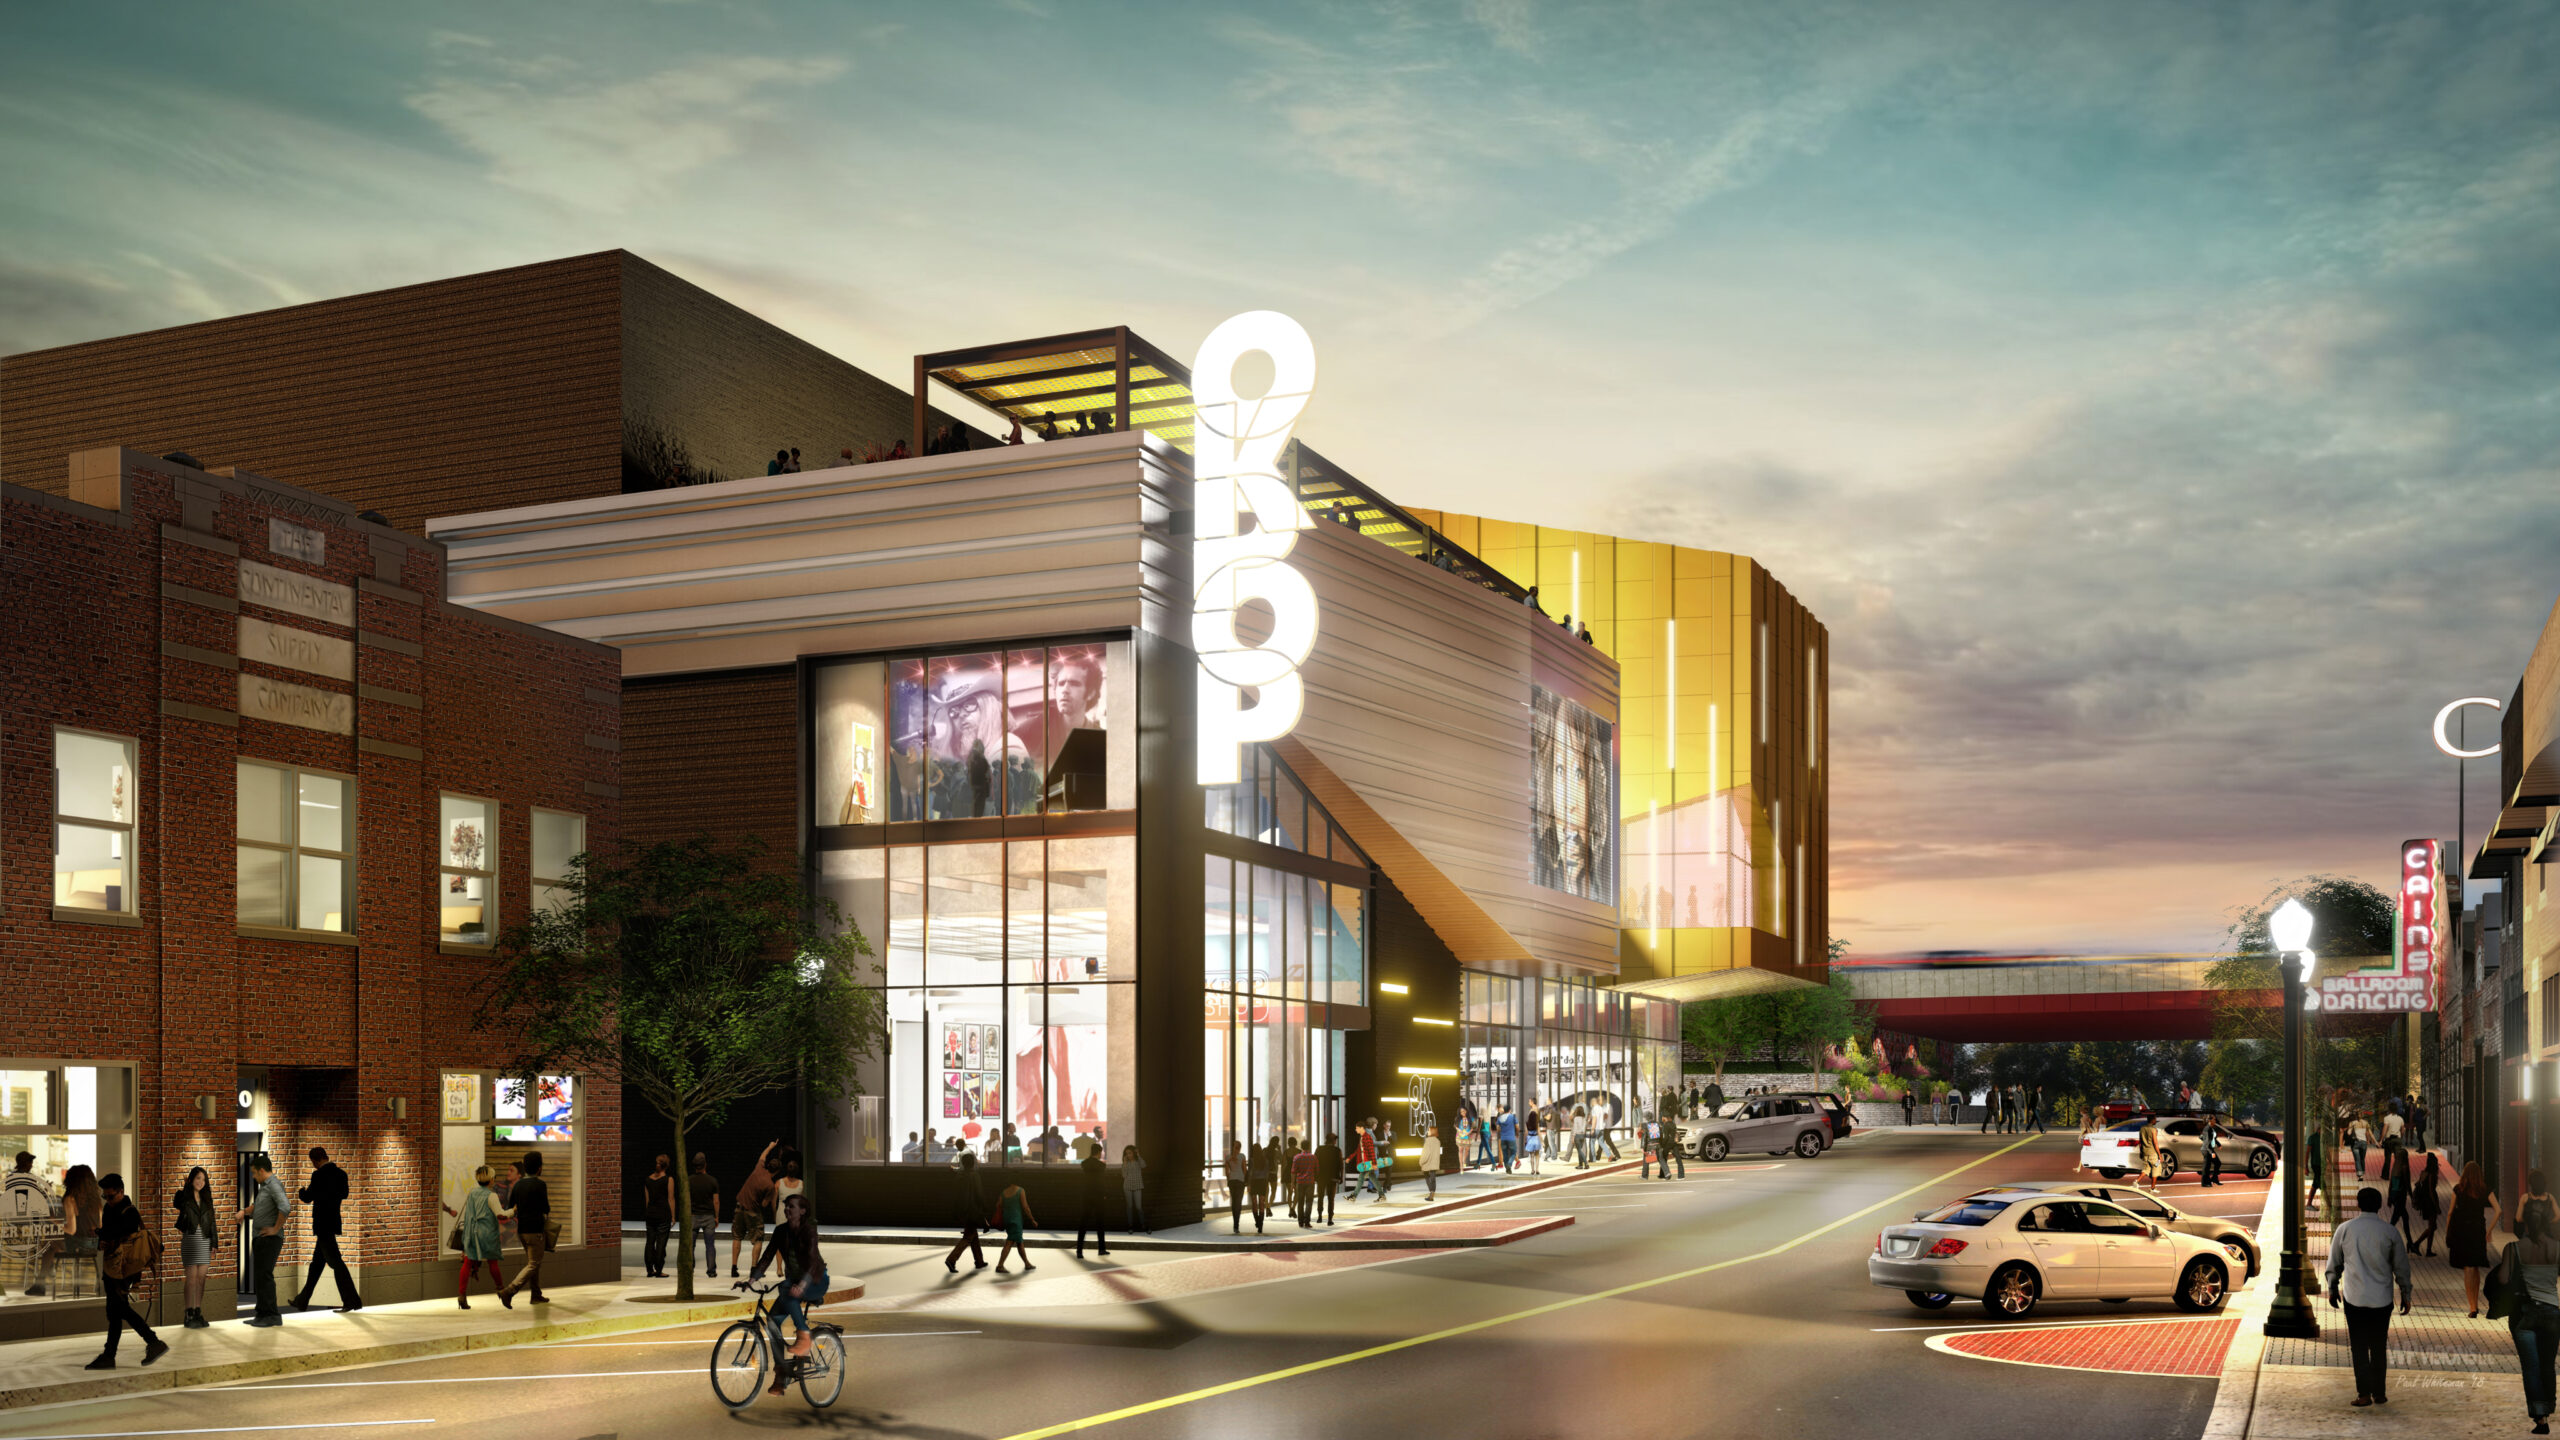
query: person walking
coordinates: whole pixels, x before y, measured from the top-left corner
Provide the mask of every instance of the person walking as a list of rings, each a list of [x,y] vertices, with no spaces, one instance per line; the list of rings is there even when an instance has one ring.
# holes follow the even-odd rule
[[[2028,1118],[2036,1134],[2047,1133],[2045,1119],[2045,1100],[2042,1085],[2036,1085],[2029,1099]]]
[[[1672,1178],[1672,1168],[1678,1165],[1680,1178],[1685,1179],[1685,1154],[1681,1143],[1676,1105],[1672,1096],[1666,1091],[1659,1107],[1658,1147],[1662,1178],[1666,1180]]]
[[[1310,1207],[1312,1212],[1321,1212],[1321,1224],[1329,1226],[1335,1223],[1337,1199],[1342,1188],[1345,1159],[1343,1137],[1337,1133],[1315,1151],[1315,1201]]]
[[[2528,1196],[2518,1207],[2516,1239],[2501,1252],[2492,1318],[2505,1308],[2511,1339],[2518,1357],[2527,1411],[2535,1434],[2550,1434],[2549,1420],[2555,1409],[2555,1359],[2560,1357],[2560,1232],[2560,1215],[2547,1196],[2535,1199],[2544,1188],[2543,1171],[2533,1170],[2527,1177]]]
[[[2163,1135],[2155,1116],[2146,1115],[2139,1134],[2140,1185],[2144,1188],[2156,1188],[2160,1182],[2163,1159]]]
[[[2426,1138],[2428,1111],[2423,1102],[2413,1099],[2409,1122],[2412,1148],[2419,1153],[2430,1153]]]
[[[1144,1182],[1145,1164],[1136,1145],[1123,1146],[1120,1166],[1125,1205],[1125,1229],[1151,1233],[1144,1209]]]
[[[2334,1231],[2326,1273],[2329,1304],[2345,1310],[2357,1396],[2353,1404],[2361,1408],[2387,1402],[2387,1355],[2393,1290],[2396,1284],[2400,1315],[2409,1315],[2413,1294],[2412,1271],[2406,1238],[2379,1216],[2383,1196],[2370,1185],[2357,1191],[2358,1214]]]
[[[978,1232],[991,1211],[984,1193],[977,1155],[965,1152],[959,1158],[955,1189],[955,1213],[961,1234],[946,1258],[946,1270],[956,1274],[957,1261],[964,1248],[972,1255],[974,1270],[987,1268]]]
[[[2386,1146],[2402,1140],[2407,1128],[2404,1109],[2404,1101],[2399,1097],[2394,1097],[2390,1107],[2381,1115],[2379,1131],[2382,1141]]]
[[[192,1167],[173,1199],[184,1277],[185,1316],[182,1328],[193,1329],[209,1328],[211,1322],[202,1313],[210,1262],[219,1246],[221,1225],[207,1170],[202,1166]]]
[[[457,1281],[457,1308],[469,1310],[468,1295],[474,1270],[485,1265],[494,1293],[504,1289],[504,1277],[500,1267],[503,1243],[500,1221],[513,1213],[503,1208],[492,1184],[492,1170],[485,1164],[477,1166],[473,1173],[474,1187],[466,1193],[461,1211],[440,1202],[439,1208],[456,1219],[453,1239],[461,1257]]]
[[[1496,1119],[1498,1146],[1503,1168],[1506,1173],[1513,1173],[1516,1169],[1519,1146],[1518,1118],[1507,1104],[1501,1109]]]
[[[257,1328],[273,1328],[282,1324],[273,1270],[283,1244],[281,1225],[294,1204],[274,1175],[270,1158],[261,1152],[249,1161],[254,1198],[234,1216],[234,1223],[245,1220],[252,1224],[251,1263],[255,1308],[246,1325]]]
[[[1466,1124],[1475,1144],[1476,1153],[1469,1166],[1494,1164],[1492,1150],[1492,1133],[1490,1120],[1481,1114],[1470,1114],[1466,1119]]]
[[[343,1227],[341,1207],[351,1193],[345,1170],[331,1162],[324,1147],[313,1146],[308,1153],[314,1170],[297,1197],[307,1209],[313,1244],[303,1287],[291,1303],[297,1312],[307,1311],[324,1271],[334,1278],[340,1303],[335,1308],[336,1313],[350,1313],[363,1309],[361,1298],[338,1244]]]
[[[778,1197],[775,1169],[769,1166],[779,1140],[770,1142],[760,1154],[734,1199],[731,1217],[731,1241],[730,1278],[738,1278],[741,1250],[751,1257],[761,1248],[763,1232]]]
[[[2440,1192],[2442,1174],[2439,1155],[2430,1150],[2426,1155],[2424,1167],[2412,1189],[2412,1201],[2425,1228],[2412,1248],[2414,1253],[2424,1255],[2437,1255],[2434,1242],[2441,1214],[2442,1202]]]
[[[689,1224],[693,1233],[686,1238],[685,1263],[690,1265],[694,1242],[698,1240],[705,1266],[705,1278],[717,1278],[717,1232],[721,1199],[720,1183],[709,1172],[706,1152],[697,1151],[690,1157],[687,1181],[689,1200]],[[502,1208],[506,1202],[502,1195],[497,1202]]]
[[[2482,1272],[2491,1262],[2486,1250],[2490,1233],[2495,1227],[2499,1207],[2495,1192],[2486,1180],[2478,1161],[2466,1161],[2454,1190],[2452,1212],[2446,1226],[2446,1257],[2452,1266],[2462,1269],[2471,1319],[2479,1315]]]
[[[1291,1212],[1300,1229],[1311,1228],[1312,1212],[1317,1183],[1318,1152],[1310,1146],[1303,1135],[1296,1143],[1296,1152],[1290,1159]]]
[[[998,1196],[996,1215],[990,1217],[991,1225],[1000,1221],[1006,1237],[996,1268],[999,1274],[1008,1273],[1007,1262],[1017,1250],[1023,1258],[1023,1270],[1027,1272],[1037,1267],[1028,1259],[1028,1251],[1023,1239],[1023,1231],[1026,1224],[1037,1223],[1025,1193],[1019,1184],[1009,1182]]]
[[[2199,1187],[2215,1187],[2221,1184],[2220,1176],[2221,1170],[2219,1152],[2222,1141],[2222,1132],[2218,1124],[2208,1115],[2200,1128],[2199,1139],[2200,1158],[2199,1173]]]
[[[538,1151],[528,1151],[518,1163],[520,1177],[510,1198],[520,1244],[526,1255],[525,1263],[515,1277],[497,1291],[502,1306],[511,1309],[513,1294],[529,1289],[531,1304],[539,1305],[550,1303],[541,1286],[541,1273],[544,1257],[553,1244],[547,1185],[542,1177],[543,1157]]]
[[[1989,1134],[1998,1120],[1998,1098],[1996,1089],[1986,1089],[1983,1098],[1983,1111],[1980,1121],[1978,1133]]]
[[[2366,1155],[2373,1142],[2372,1128],[2364,1116],[2358,1113],[2350,1122],[2348,1128],[2348,1144],[2353,1156],[2356,1178],[2360,1181],[2364,1179],[2364,1166]]]
[[[1436,1179],[1442,1167],[1442,1144],[1438,1128],[1434,1126],[1425,1131],[1419,1162],[1426,1185],[1426,1201],[1436,1200]],[[1534,1130],[1531,1137],[1533,1172],[1535,1163],[1537,1136]]]
[[[129,1294],[135,1284],[156,1268],[159,1248],[139,1211],[126,1194],[123,1176],[112,1172],[97,1180],[103,1206],[98,1229],[101,1278],[108,1328],[102,1353],[83,1368],[94,1370],[114,1369],[122,1333],[129,1327],[144,1344],[143,1365],[148,1366],[159,1360],[170,1348],[133,1308]]]
[[[1248,1185],[1249,1207],[1256,1221],[1257,1234],[1265,1233],[1267,1219],[1272,1208],[1271,1199],[1277,1176],[1279,1141],[1275,1140],[1253,1147],[1248,1157]]]
[[[1241,1220],[1247,1196],[1249,1161],[1239,1140],[1231,1135],[1222,1167],[1231,1218],[1231,1233],[1241,1234]]]
[[[669,1234],[673,1219],[673,1177],[670,1157],[664,1153],[654,1157],[653,1168],[640,1182],[645,1231],[644,1252],[644,1269],[647,1276],[654,1278],[665,1276]]]
[[[1571,1120],[1572,1143],[1576,1170],[1587,1170],[1590,1164],[1589,1117],[1585,1106],[1578,1104],[1573,1109]]]
[[[1903,1113],[1903,1123],[1907,1128],[1915,1124],[1917,1100],[1915,1088],[1906,1086],[1901,1097],[1901,1105]]]
[[[1533,1107],[1524,1114],[1523,1154],[1530,1173],[1534,1176],[1541,1173],[1541,1157],[1544,1146],[1543,1135],[1546,1127],[1542,1125],[1540,1109]]]
[[[1099,1256],[1109,1256],[1106,1230],[1110,1195],[1110,1168],[1097,1145],[1089,1149],[1078,1165],[1081,1176],[1080,1196],[1081,1208],[1076,1244],[1076,1258],[1084,1259],[1084,1238],[1088,1229],[1093,1233]]]
[[[2395,1226],[2410,1243],[2414,1252],[2415,1244],[2410,1232],[2412,1177],[2408,1155],[2397,1138],[2385,1140],[2383,1151],[2382,1174],[2386,1188],[2387,1222]]]

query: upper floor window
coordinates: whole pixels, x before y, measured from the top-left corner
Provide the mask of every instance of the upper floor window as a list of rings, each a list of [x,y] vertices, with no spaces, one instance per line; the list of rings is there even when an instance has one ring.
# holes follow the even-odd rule
[[[62,908],[132,914],[135,907],[135,829],[137,772],[133,739],[58,729],[55,733],[55,829],[54,906]]]
[[[493,801],[445,793],[441,797],[437,845],[439,938],[446,943],[485,945],[492,942],[498,919],[494,889],[498,846],[498,805]]]
[[[355,846],[355,783],[350,776],[242,760],[237,765],[237,911],[239,924],[342,933],[352,930],[352,868]]]
[[[560,890],[570,873],[572,860],[586,852],[586,816],[570,813],[538,809],[532,811],[531,862],[532,898],[535,911],[567,902],[568,897]]]

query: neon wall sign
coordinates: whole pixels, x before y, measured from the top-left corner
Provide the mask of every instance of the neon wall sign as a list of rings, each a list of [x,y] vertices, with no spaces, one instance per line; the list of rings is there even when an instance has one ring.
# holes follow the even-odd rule
[[[2443,912],[2445,846],[2441,840],[2417,839],[2404,842],[2399,851],[2399,873],[2392,960],[2390,965],[2319,976],[2316,991],[2305,994],[2312,1008],[2342,1012],[2399,1013],[2430,1011],[2438,1008],[2442,975],[2449,951],[2451,921]]]
[[[1244,744],[1279,739],[1292,731],[1303,709],[1304,685],[1298,668],[1311,652],[1318,628],[1318,603],[1303,574],[1287,562],[1297,537],[1311,522],[1280,467],[1283,451],[1315,388],[1315,361],[1311,338],[1297,322],[1275,311],[1251,311],[1230,318],[1211,331],[1194,358],[1192,386],[1196,405],[1192,641],[1198,660],[1198,782],[1207,786],[1240,781]],[[1233,371],[1245,354],[1266,354],[1275,369],[1269,392],[1247,400],[1235,392]],[[1256,599],[1267,605],[1274,621],[1268,636],[1249,642],[1236,631],[1240,612]]]

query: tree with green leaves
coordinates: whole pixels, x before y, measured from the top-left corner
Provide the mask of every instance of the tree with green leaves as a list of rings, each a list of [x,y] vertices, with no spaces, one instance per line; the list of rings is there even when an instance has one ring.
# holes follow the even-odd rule
[[[2268,929],[2268,917],[2288,898],[2299,899],[2313,914],[2312,945],[2326,965],[2368,963],[2391,954],[2396,911],[2392,898],[2369,884],[2347,878],[2315,874],[2275,887],[2259,903],[2241,910],[2229,928],[2224,952],[2208,971],[2208,983],[2218,994],[2203,1088],[2232,1109],[2276,1111],[2282,1086],[2283,1008],[2270,1000],[2283,988]],[[2383,1043],[2371,1033],[2371,1018],[2313,1012],[2305,1017],[2304,1094],[2309,1097],[2343,1085],[2361,1091],[2385,1088]]]
[[[1713,1077],[1719,1088],[1726,1068],[1733,1062],[1766,1051],[1775,1032],[1773,996],[1764,993],[1690,1002],[1682,1007],[1682,1041],[1713,1067]]]
[[[881,992],[869,984],[871,947],[829,900],[811,895],[796,872],[770,867],[765,846],[753,837],[730,846],[703,835],[616,854],[578,856],[561,888],[562,900],[506,933],[476,1025],[514,1038],[509,1074],[568,1073],[627,1084],[670,1120],[677,1175],[686,1174],[689,1132],[698,1125],[717,1125],[738,1101],[790,1087],[817,1098],[857,1094],[856,1068],[885,1042]],[[690,1234],[690,1189],[673,1185],[678,1235]],[[692,1298],[692,1268],[678,1266],[678,1296]]]

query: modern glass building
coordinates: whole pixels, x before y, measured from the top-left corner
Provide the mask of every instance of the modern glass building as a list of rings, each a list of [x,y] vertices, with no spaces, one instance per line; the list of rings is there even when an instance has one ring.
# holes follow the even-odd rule
[[[1158,1188],[1149,1208],[1171,1222],[1223,1201],[1218,1163],[1230,1142],[1339,1135],[1372,1116],[1391,1122],[1409,1164],[1422,1130],[1498,1109],[1591,1110],[1619,1126],[1677,1082],[1676,1004],[1619,988],[1631,955],[1620,918],[1631,877],[1620,836],[1626,732],[1619,659],[1556,623],[1517,580],[1300,442],[1282,454],[1306,527],[1289,553],[1319,616],[1294,729],[1246,748],[1236,783],[1200,784],[1190,453],[1197,416],[1184,367],[1122,329],[918,357],[912,451],[864,464],[457,517],[428,525],[455,557],[454,601],[615,645],[625,655],[627,710],[665,756],[625,755],[635,793],[731,773],[733,801],[783,788],[812,877],[875,946],[890,1033],[839,1128],[812,1127],[823,1216],[839,1220],[939,1219],[947,1206],[944,1166],[963,1147],[1008,1165],[1064,1204],[1079,1145],[1139,1146],[1153,1175],[1199,1178]],[[743,762],[704,737],[716,717],[789,746],[784,764]],[[1766,883],[1740,878],[1717,892],[1723,914],[1777,912],[1787,887],[1772,859]],[[934,420],[938,387],[995,412],[998,446]],[[1793,973],[1791,952],[1742,945],[1723,963]]]

